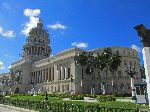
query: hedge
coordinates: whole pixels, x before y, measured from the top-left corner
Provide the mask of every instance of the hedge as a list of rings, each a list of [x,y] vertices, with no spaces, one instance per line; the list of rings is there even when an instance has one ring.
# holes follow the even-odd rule
[[[116,98],[114,96],[110,95],[98,95],[97,98],[98,101],[101,102],[112,101],[116,101]]]

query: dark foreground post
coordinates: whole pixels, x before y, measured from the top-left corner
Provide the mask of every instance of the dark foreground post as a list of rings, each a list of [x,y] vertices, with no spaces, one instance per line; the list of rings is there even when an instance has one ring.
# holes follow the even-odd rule
[[[145,72],[147,85],[148,98],[150,101],[150,29],[148,29],[142,24],[136,26],[133,28],[137,31],[139,38],[140,36],[142,46],[142,50],[144,63]],[[150,107],[150,102],[149,104],[149,109]]]

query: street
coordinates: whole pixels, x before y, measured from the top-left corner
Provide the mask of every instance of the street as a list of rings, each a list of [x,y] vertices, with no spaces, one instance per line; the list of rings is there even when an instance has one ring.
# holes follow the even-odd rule
[[[0,112],[36,112],[32,110],[24,109],[20,108],[11,106],[0,104]]]

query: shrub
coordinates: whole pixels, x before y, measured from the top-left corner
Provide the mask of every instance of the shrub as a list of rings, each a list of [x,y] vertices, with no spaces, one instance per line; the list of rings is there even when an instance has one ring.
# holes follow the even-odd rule
[[[82,95],[76,94],[69,97],[71,98],[69,99],[74,100],[84,100],[84,96]]]
[[[125,93],[123,94],[114,94],[115,97],[131,97],[133,95],[129,93]]]
[[[53,94],[48,94],[49,97],[54,97],[65,98],[69,98],[71,96],[69,94],[63,93],[51,93]]]
[[[88,97],[95,98],[98,96],[95,94],[83,94],[84,97]]]
[[[101,102],[112,101],[116,101],[115,97],[111,95],[98,95],[97,98],[98,101]]]

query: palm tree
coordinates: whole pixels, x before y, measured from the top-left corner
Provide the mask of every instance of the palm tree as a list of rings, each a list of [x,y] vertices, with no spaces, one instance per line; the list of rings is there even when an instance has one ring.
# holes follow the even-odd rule
[[[106,78],[107,76],[107,75],[109,68],[110,59],[112,55],[112,51],[110,47],[106,48],[103,50],[102,56],[104,60],[106,73]]]
[[[113,54],[111,48],[109,47],[107,48],[105,48],[102,54],[102,56],[104,60],[105,66],[104,66],[106,70],[106,78],[107,76],[108,71],[109,69],[112,73],[112,83],[113,91],[114,93],[114,89],[113,80],[115,79],[113,79],[115,75],[115,73],[120,65],[121,63],[121,56],[120,56],[117,54]]]
[[[136,67],[131,68],[130,66],[130,70],[128,70],[126,71],[128,75],[129,75],[131,79],[131,83],[132,95],[132,99],[135,100],[136,96],[135,98],[135,94],[134,81],[134,77],[136,73],[135,68]]]
[[[116,70],[117,72],[119,65],[120,67],[121,61],[121,56],[115,54],[111,56],[109,62],[109,68],[112,73],[112,82],[113,94],[114,92],[114,77],[116,73]]]
[[[106,66],[105,60],[104,56],[100,55],[99,56],[99,52],[96,57],[94,59],[94,66],[93,67],[99,71],[102,72]],[[105,94],[105,89],[104,84],[106,83],[102,82],[101,86],[102,84],[102,93]]]
[[[86,52],[80,52],[82,53],[78,53],[77,56],[74,56],[75,63],[78,67],[80,65],[82,67],[81,80],[81,87],[82,87],[83,73],[84,73],[83,68],[86,64],[87,66],[87,57]]]
[[[104,70],[105,68],[106,76],[106,81],[107,79],[107,77],[108,71],[110,67],[109,68],[110,59],[112,55],[112,51],[110,47],[108,47],[104,49],[102,53],[103,62],[105,63]],[[103,93],[104,95],[106,91],[105,90],[105,86],[107,81],[106,82],[102,82],[102,87]]]
[[[83,52],[76,54],[78,55],[74,57],[75,62],[78,67],[79,65],[82,66],[82,77],[81,82],[83,78],[83,67],[86,66],[85,73],[88,75],[90,75],[89,78],[92,78],[90,77],[91,75],[89,74],[92,74],[95,69],[97,69],[101,71],[102,72],[105,68],[106,72],[106,76],[107,78],[107,74],[108,70],[111,70],[113,73],[113,77],[115,73],[118,68],[119,64],[120,66],[121,61],[120,59],[121,57],[117,55],[112,54],[112,51],[110,47],[107,48],[106,47],[102,53],[102,55],[96,54],[98,55],[93,55],[95,54],[88,52],[90,53]],[[105,90],[104,86],[106,82],[102,82],[103,86],[103,94],[105,94]],[[112,80],[113,82],[113,79]]]
[[[81,66],[85,66],[87,63],[87,59],[86,52],[80,52],[82,53],[78,53],[77,56],[74,57],[75,62],[78,67],[79,63]]]

